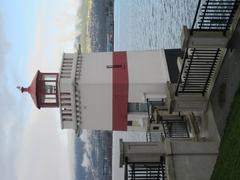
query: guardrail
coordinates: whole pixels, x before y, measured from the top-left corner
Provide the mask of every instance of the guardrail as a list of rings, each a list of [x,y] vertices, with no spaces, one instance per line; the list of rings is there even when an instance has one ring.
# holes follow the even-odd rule
[[[166,138],[189,138],[189,133],[187,125],[187,122],[182,116],[181,119],[165,120],[164,120],[161,122],[163,126],[164,134]]]
[[[238,0],[206,0],[203,4],[201,0],[199,0],[193,23],[191,29],[190,33],[193,34],[193,31],[206,31],[204,30],[211,31],[221,31],[225,34],[227,30],[229,30],[230,27],[234,17],[236,11],[240,3],[240,1]]]
[[[159,160],[159,162],[128,162],[128,158],[125,159],[125,180],[164,180],[166,179],[165,164],[165,159],[162,155]]]
[[[184,58],[175,93],[175,95],[191,93],[192,94],[200,94],[205,95],[208,89],[215,71],[218,64],[219,58],[222,52],[220,48],[211,48],[213,49],[205,48],[187,48],[185,52]],[[207,0],[203,2],[199,0],[190,33],[191,35],[195,31],[219,31],[225,34],[230,28],[235,14],[240,4],[240,0]]]
[[[170,138],[189,138],[189,134],[188,129],[187,122],[185,118],[179,114],[177,115],[160,115],[159,112],[160,111],[164,110],[165,104],[164,100],[160,101],[148,101],[147,99],[148,111],[149,125],[148,130],[146,133],[146,140],[150,142],[153,141],[159,141],[163,138],[161,137]],[[151,130],[151,124],[154,123],[154,125],[158,124],[162,126],[161,130],[162,132],[159,131],[159,128],[156,132]]]
[[[220,60],[221,50],[220,48],[209,49],[197,48],[193,48],[191,49],[186,49],[185,54],[183,59],[183,63],[176,89],[175,95],[178,96],[178,94],[190,93],[193,94],[202,94],[202,96],[204,96],[209,87],[212,78],[216,69],[218,61]]]

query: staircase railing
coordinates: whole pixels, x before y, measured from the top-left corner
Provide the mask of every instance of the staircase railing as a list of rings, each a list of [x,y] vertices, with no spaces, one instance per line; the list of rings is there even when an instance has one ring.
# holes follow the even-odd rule
[[[222,53],[220,48],[209,49],[197,48],[193,48],[191,49],[186,49],[183,61],[183,63],[176,89],[175,95],[178,96],[178,94],[188,93],[195,94],[201,94],[204,96],[208,89],[215,71],[218,63],[220,60],[221,53]]]
[[[128,158],[125,159],[125,180],[165,180],[166,178],[165,158],[162,156],[161,155],[159,162],[128,162]]]
[[[201,0],[199,0],[196,12],[190,33],[192,34],[194,30],[195,31],[206,31],[204,30],[211,31],[221,31],[225,34],[227,30],[229,30],[230,27],[234,17],[236,11],[240,3],[240,1],[238,0],[206,0],[203,4]]]

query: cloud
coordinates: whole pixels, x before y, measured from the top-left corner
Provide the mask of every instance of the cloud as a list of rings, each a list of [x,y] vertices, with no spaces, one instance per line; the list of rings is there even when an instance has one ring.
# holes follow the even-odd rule
[[[43,179],[46,180],[61,179],[68,180],[73,179],[74,171],[74,137],[72,132],[61,130],[60,125],[59,112],[55,110],[36,110],[28,95],[24,95],[20,96],[18,91],[14,87],[24,80],[21,78],[24,77],[25,69],[28,69],[30,75],[28,80],[29,84],[38,69],[45,71],[58,71],[63,51],[65,50],[73,52],[75,25],[72,19],[77,7],[76,4],[79,0],[66,0],[51,2],[42,0],[42,7],[39,6],[39,12],[35,34],[36,34],[35,43],[29,55],[29,68],[25,67],[23,60],[10,59],[9,57],[13,51],[12,47],[6,39],[4,22],[3,21],[5,17],[3,17],[0,10],[0,78],[0,111],[1,115],[0,122],[0,130],[1,134],[0,139],[0,169],[1,179],[14,180],[18,179],[31,180]],[[61,17],[67,17],[62,20]]]
[[[0,130],[1,134],[0,139],[0,145],[1,149],[0,158],[0,170],[1,178],[11,180],[15,179],[16,176],[14,172],[15,168],[14,167],[16,156],[15,152],[19,144],[19,141],[21,138],[22,131],[24,124],[25,111],[19,111],[19,107],[24,107],[25,106],[21,98],[16,98],[17,91],[12,90],[11,84],[17,81],[16,80],[17,72],[14,71],[14,66],[13,68],[10,60],[9,62],[8,56],[11,51],[11,45],[7,41],[5,36],[4,27],[3,17],[0,10],[0,64],[1,62],[0,71],[0,112],[1,116],[0,121]],[[8,70],[11,69],[11,71]]]
[[[83,147],[84,151],[83,155],[83,159],[81,163],[81,165],[85,170],[87,173],[85,178],[88,179],[92,179],[97,180],[102,178],[100,176],[99,178],[98,167],[97,169],[96,164],[94,165],[93,153],[94,149],[92,148],[94,148],[91,142],[92,135],[92,131],[88,130],[83,130],[80,136],[80,138],[83,143]]]
[[[91,131],[85,130],[84,129],[80,137],[80,138],[84,143],[84,149],[86,153],[90,156],[92,152],[93,148],[91,142]]]
[[[84,147],[83,148],[85,153],[83,155],[83,159],[82,164],[81,162],[82,168],[83,166],[88,173],[91,169],[92,165],[92,154],[91,156],[93,148],[91,142],[91,131],[85,130],[83,130],[80,136],[80,138],[83,142],[84,143]]]
[[[58,120],[59,120],[57,110],[55,109],[49,110],[49,109],[42,112],[32,112],[30,116],[30,120],[27,125],[24,134],[21,147],[19,150],[16,168],[17,170],[18,180],[28,180],[32,179],[37,180],[51,180],[55,179],[62,180],[69,180],[73,179],[73,163],[74,159],[73,154],[74,148],[73,144],[68,144],[66,137],[68,135],[68,131],[62,131],[58,125],[56,124],[60,124]],[[39,119],[36,119],[36,114]]]
[[[32,48],[29,57],[29,70],[31,77],[35,74],[38,69],[40,69],[43,71],[53,71],[58,72],[62,58],[63,52],[74,52],[74,42],[76,35],[75,25],[77,4],[78,4],[78,0],[61,0],[57,5],[54,3],[50,3],[49,7],[42,7],[39,11],[37,19],[37,24],[35,32],[35,44]]]
[[[83,160],[81,164],[82,168],[83,166],[88,172],[89,170],[89,169],[91,166],[91,161],[87,153],[84,153],[83,156]]]
[[[74,135],[72,131],[62,130],[60,126],[60,117],[58,109],[36,109],[32,102],[32,108],[29,109],[30,113],[27,119],[27,123],[24,129],[24,133],[19,148],[16,166],[17,180],[52,180],[56,179],[61,180],[70,180],[74,179]],[[73,52],[74,40],[74,21],[69,21],[76,10],[75,4],[76,0],[63,0],[56,3],[42,3],[45,5],[39,6],[39,12],[36,21],[37,27],[36,25],[34,44],[31,49],[29,56],[28,72],[29,74],[29,81],[31,81],[37,70],[44,72],[59,72],[61,60],[63,51]]]

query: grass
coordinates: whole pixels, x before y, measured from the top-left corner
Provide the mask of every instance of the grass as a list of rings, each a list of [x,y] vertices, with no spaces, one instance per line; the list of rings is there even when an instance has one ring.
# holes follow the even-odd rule
[[[212,175],[211,180],[239,180],[240,178],[240,86],[235,96],[233,104],[232,104],[230,113],[229,113],[223,137],[221,141],[219,153],[217,161]]]

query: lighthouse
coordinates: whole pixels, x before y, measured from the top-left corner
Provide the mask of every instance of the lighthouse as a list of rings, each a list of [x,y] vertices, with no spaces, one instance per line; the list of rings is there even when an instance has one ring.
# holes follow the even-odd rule
[[[171,76],[172,66],[170,69],[167,60],[167,50],[147,51],[133,51],[111,52],[81,53],[80,46],[76,53],[63,53],[62,62],[59,73],[46,73],[38,71],[32,81],[28,88],[20,87],[21,92],[28,92],[31,96],[35,105],[38,109],[45,108],[59,108],[61,119],[61,127],[64,129],[74,129],[77,135],[81,129],[93,129],[117,131],[145,131],[150,128],[150,129],[159,131],[160,127],[159,122],[153,122],[149,116],[156,108],[163,111],[166,110],[167,82],[171,80]],[[173,113],[166,115],[171,118],[177,118],[178,116]]]

